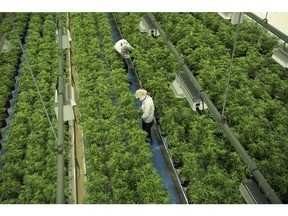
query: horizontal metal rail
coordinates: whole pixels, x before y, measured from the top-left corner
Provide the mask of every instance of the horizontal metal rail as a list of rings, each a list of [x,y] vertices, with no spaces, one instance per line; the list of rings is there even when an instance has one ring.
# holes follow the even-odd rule
[[[160,34],[169,48],[172,53],[179,63],[183,68],[186,73],[188,73],[191,78],[191,82],[194,86],[203,100],[206,104],[209,110],[217,122],[222,128],[228,139],[235,149],[238,154],[247,166],[249,171],[259,184],[266,196],[270,201],[271,203],[276,204],[282,204],[282,202],[277,195],[260,171],[256,164],[251,158],[226,122],[210,99],[208,95],[204,92],[202,88],[182,58],[178,53],[173,44],[170,42],[165,33],[157,22],[154,16],[150,13],[148,13],[151,19],[154,23]]]
[[[259,24],[275,35],[279,38],[283,40],[284,42],[288,42],[288,35],[287,35],[279,30],[280,29],[275,28],[275,27],[268,23],[266,19],[263,19],[253,13],[248,12],[250,13],[245,13],[245,15],[246,15]]]

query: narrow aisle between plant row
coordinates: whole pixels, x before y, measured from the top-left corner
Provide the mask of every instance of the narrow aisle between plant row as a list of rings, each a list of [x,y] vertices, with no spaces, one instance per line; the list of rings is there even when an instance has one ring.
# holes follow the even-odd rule
[[[161,150],[160,144],[161,140],[157,138],[156,133],[157,133],[155,127],[153,126],[151,130],[151,135],[152,137],[150,148],[153,154],[151,160],[153,163],[155,168],[160,176],[165,187],[169,192],[172,196],[171,199],[171,203],[173,203],[180,204],[181,202],[177,194],[177,192],[171,177],[170,174],[171,173],[168,168],[167,163],[165,159]],[[129,67],[129,65],[127,61],[126,62],[127,67],[128,65],[128,70],[129,80],[131,84],[130,88],[133,93],[135,93],[138,88],[137,87],[135,81],[135,79]],[[141,105],[140,101],[137,101],[136,108],[139,109]],[[140,127],[143,127],[142,126],[140,122]],[[138,120],[141,122],[140,119]]]
[[[169,169],[168,168],[167,163],[164,158],[161,150],[160,145],[155,133],[155,130],[152,130],[152,139],[150,148],[153,153],[151,160],[153,163],[155,167],[163,182],[164,186],[169,192],[172,196],[171,199],[171,203],[175,203],[177,204],[181,203],[179,198],[174,184],[170,175]],[[112,31],[112,35],[114,42],[116,42],[120,39],[122,38],[120,31],[113,17],[112,13],[107,13],[111,26]],[[128,70],[127,68],[130,84],[130,88],[133,93],[137,90],[140,86],[136,84],[137,80],[139,82],[136,77],[134,77],[130,67],[133,66],[129,61],[125,60],[126,66],[127,64]],[[140,108],[140,103],[139,101],[136,105],[135,103],[136,108]],[[140,118],[139,121],[140,123]]]

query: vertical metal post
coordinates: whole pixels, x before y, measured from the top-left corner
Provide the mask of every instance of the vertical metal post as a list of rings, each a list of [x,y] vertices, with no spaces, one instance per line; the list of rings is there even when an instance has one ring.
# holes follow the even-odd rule
[[[58,39],[59,53],[58,81],[58,134],[58,141],[57,152],[58,156],[57,161],[57,194],[56,203],[59,204],[64,204],[64,161],[63,150],[64,136],[64,132],[63,101],[63,97],[64,99],[63,93],[64,89],[63,80],[62,51],[62,27],[61,14],[59,13]]]

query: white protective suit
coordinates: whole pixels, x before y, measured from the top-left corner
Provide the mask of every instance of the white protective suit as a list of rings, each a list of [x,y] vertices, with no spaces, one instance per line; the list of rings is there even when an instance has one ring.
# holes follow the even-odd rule
[[[154,117],[154,104],[152,98],[148,94],[142,102],[142,105],[140,109],[141,111],[142,109],[143,113],[141,117],[142,119],[145,123],[149,123],[153,121]]]
[[[114,46],[114,47],[120,55],[124,58],[128,58],[130,57],[129,52],[134,49],[128,42],[128,41],[124,39],[120,39],[122,40],[117,41]]]

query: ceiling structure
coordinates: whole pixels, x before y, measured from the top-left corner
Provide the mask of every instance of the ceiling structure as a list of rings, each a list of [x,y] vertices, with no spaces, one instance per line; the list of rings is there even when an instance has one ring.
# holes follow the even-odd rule
[[[269,24],[274,26],[276,28],[281,31],[285,34],[288,35],[288,12],[255,12],[253,13],[263,19],[267,19]]]

